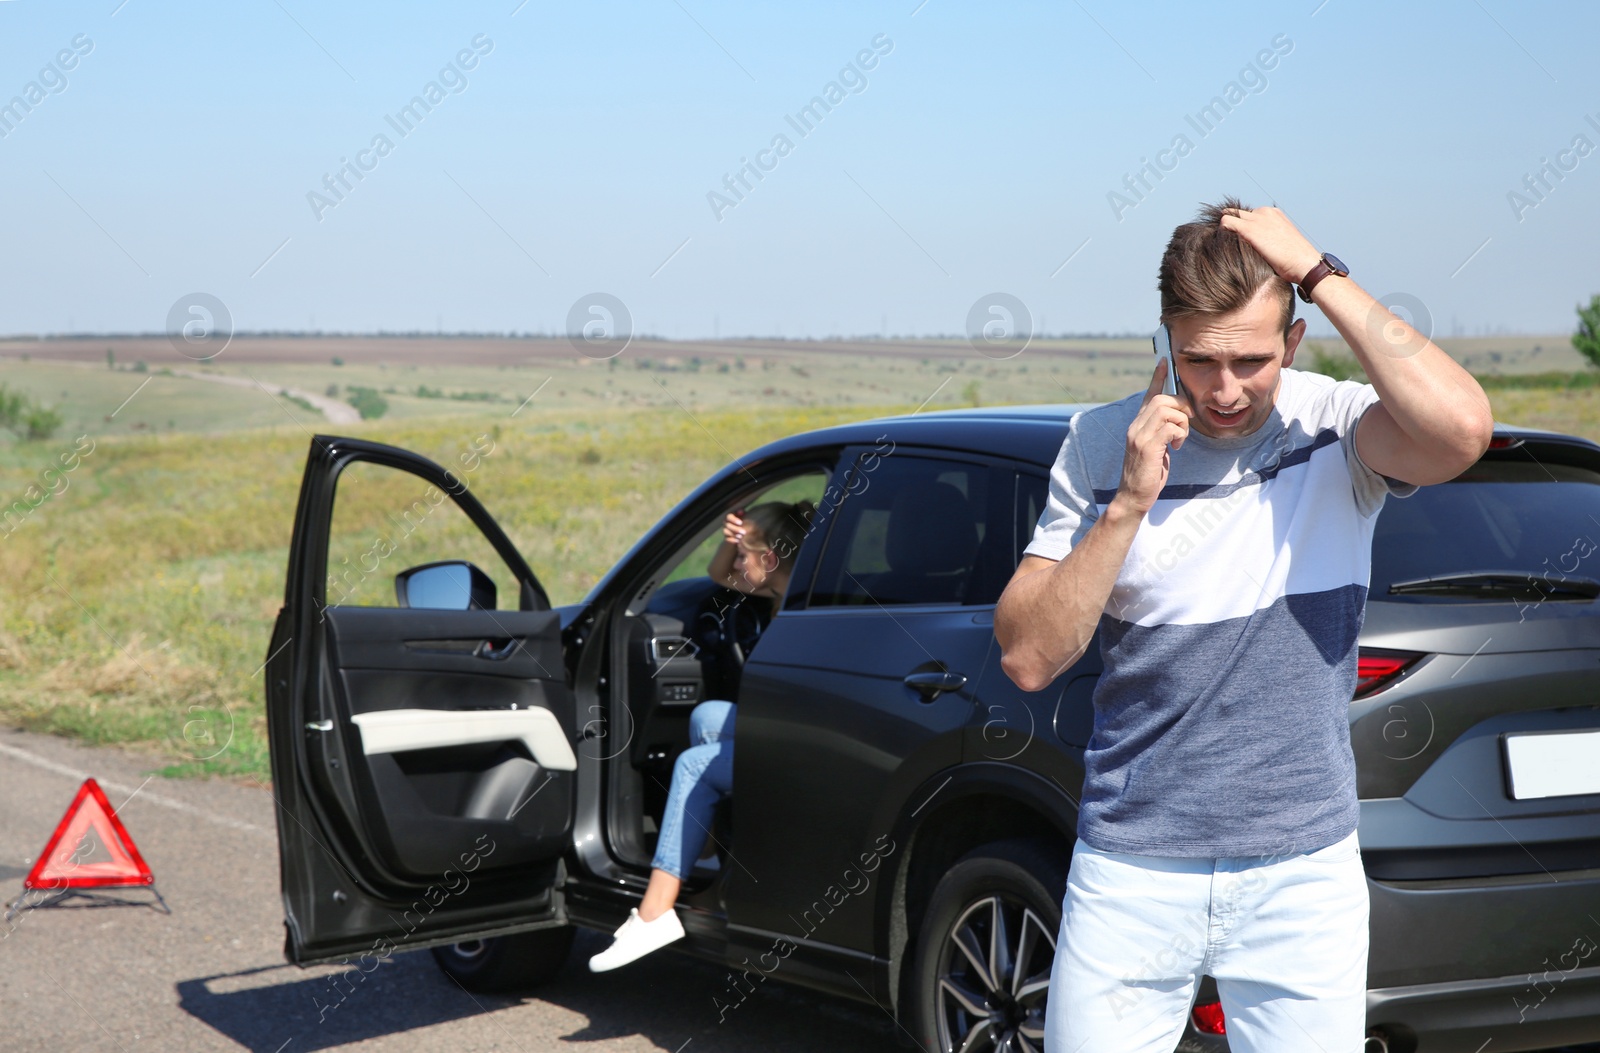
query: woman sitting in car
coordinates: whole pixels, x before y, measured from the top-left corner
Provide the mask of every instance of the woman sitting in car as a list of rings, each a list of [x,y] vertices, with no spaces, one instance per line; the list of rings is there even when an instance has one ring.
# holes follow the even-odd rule
[[[610,947],[589,959],[590,971],[603,972],[627,964],[684,936],[684,930],[674,908],[681,886],[705,846],[717,802],[732,791],[734,703],[710,699],[696,707],[690,717],[690,746],[677,757],[662,820],[650,880],[640,905],[615,933]],[[724,543],[718,547],[707,569],[711,580],[749,595],[767,607],[759,621],[764,626],[780,605],[799,549],[815,509],[809,501],[796,503],[770,502],[728,513],[723,526]]]

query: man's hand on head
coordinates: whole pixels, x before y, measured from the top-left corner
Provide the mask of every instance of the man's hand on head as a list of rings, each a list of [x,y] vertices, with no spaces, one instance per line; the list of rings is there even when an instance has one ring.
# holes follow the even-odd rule
[[[1298,284],[1319,261],[1321,254],[1282,211],[1273,206],[1250,210],[1240,209],[1227,209],[1221,219],[1221,226],[1236,233],[1256,250],[1273,268],[1280,278],[1292,285]]]

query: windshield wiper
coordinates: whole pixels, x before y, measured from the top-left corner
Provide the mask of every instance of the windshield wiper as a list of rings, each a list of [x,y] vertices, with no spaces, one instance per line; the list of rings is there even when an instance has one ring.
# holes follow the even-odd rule
[[[1591,578],[1544,575],[1518,571],[1456,573],[1393,583],[1386,589],[1389,595],[1442,595],[1467,596],[1488,599],[1548,599],[1591,600],[1600,597],[1600,581]]]

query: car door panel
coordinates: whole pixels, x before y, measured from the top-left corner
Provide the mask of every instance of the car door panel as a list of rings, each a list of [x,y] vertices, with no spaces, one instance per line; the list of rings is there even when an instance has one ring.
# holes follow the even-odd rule
[[[555,771],[575,771],[576,758],[563,730],[550,711],[536,708],[510,712],[475,710],[396,709],[357,714],[353,719],[362,732],[363,753],[368,756],[498,742],[520,742],[530,753],[536,765]]]
[[[346,710],[337,715],[359,728],[360,756],[350,763],[370,781],[368,806],[377,813],[378,856],[393,873],[414,879],[441,872],[481,837],[506,847],[496,866],[521,865],[560,854],[569,833],[571,780],[557,775],[575,770],[570,731],[557,714],[566,687],[551,681],[552,669],[559,670],[559,618],[554,612],[331,608],[327,612]],[[541,807],[519,807],[537,792]]]
[[[977,524],[987,520],[988,466],[933,457],[913,458],[899,450],[882,460],[867,487],[843,477],[839,490],[848,493],[834,521],[825,525],[827,539],[816,574],[828,603],[780,613],[766,630],[745,668],[735,755],[734,821],[739,868],[730,869],[725,893],[731,928],[757,933],[779,932],[863,954],[876,953],[878,895],[865,893],[888,873],[865,874],[862,860],[895,853],[894,832],[911,794],[933,776],[960,763],[964,730],[973,723],[974,691],[992,654],[993,630],[978,617],[987,607],[954,603],[879,603],[876,590],[906,598],[958,592],[962,575],[981,565],[976,524],[957,559],[956,538],[947,533],[930,560],[914,550],[897,515],[912,506],[904,495],[923,485],[966,488]],[[852,532],[847,559],[828,557],[841,535],[841,522]],[[943,674],[951,688],[934,692],[928,683]],[[928,522],[928,509],[916,506],[914,523]],[[1003,495],[1009,527],[1010,492]]]
[[[1081,795],[1083,754],[1093,730],[1093,693],[1103,667],[1097,630],[1084,654],[1041,691],[1027,692],[1018,687],[1001,668],[998,651],[977,687],[978,704],[966,736],[963,759],[968,764],[991,762],[1017,764],[1052,780],[1076,801]],[[1034,470],[1022,469],[1015,472],[1011,564],[1019,564],[1047,502],[1048,478]],[[985,616],[992,632],[992,612]]]
[[[348,669],[461,672],[475,676],[496,676],[527,681],[559,679],[563,666],[558,614],[553,611],[451,611],[396,608],[331,608],[327,612],[335,633],[341,667]],[[480,643],[495,644],[482,655],[473,653]],[[502,647],[508,641],[518,644],[512,649]]]
[[[767,630],[746,668],[735,759],[735,847],[749,874],[729,872],[729,922],[762,930],[784,931],[870,953],[876,895],[839,896],[839,891],[878,880],[861,872],[860,856],[887,849],[907,795],[935,774],[960,762],[963,731],[972,720],[973,700],[965,690],[942,693],[930,702],[904,683],[904,676],[937,662],[979,681],[989,644],[973,626],[971,611],[834,611],[781,613]],[[864,642],[872,641],[871,672],[842,667]],[[760,823],[741,822],[745,815],[760,816]]]
[[[267,662],[269,727],[279,825],[289,958],[300,963],[338,958],[387,942],[414,947],[560,922],[565,917],[555,885],[573,834],[575,702],[566,678],[561,623],[524,561],[470,492],[440,466],[401,450],[356,440],[317,437],[309,455],[291,552],[286,601]],[[524,610],[454,610],[326,606],[328,538],[336,485],[348,466],[362,461],[411,474],[453,500],[517,578]]]

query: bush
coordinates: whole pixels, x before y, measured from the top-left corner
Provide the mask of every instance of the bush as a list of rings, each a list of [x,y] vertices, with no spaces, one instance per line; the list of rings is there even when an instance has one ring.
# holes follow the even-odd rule
[[[63,423],[63,416],[55,409],[44,406],[25,393],[12,390],[0,383],[0,425],[25,440],[41,440],[51,438]]]
[[[357,409],[362,419],[376,419],[382,417],[388,409],[388,401],[375,388],[348,385],[346,401]]]
[[[51,438],[63,423],[63,416],[53,408],[35,405],[25,411],[22,420],[22,436],[29,440],[42,440]]]
[[[1595,294],[1587,307],[1580,305],[1576,308],[1579,318],[1579,325],[1572,339],[1573,346],[1594,366],[1600,366],[1600,294]]]
[[[320,414],[320,410],[304,397],[292,393],[286,389],[280,389],[279,396],[287,401],[312,414]]]

